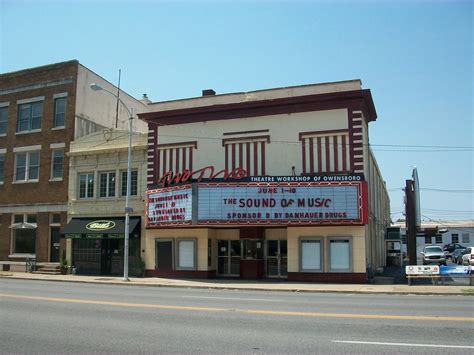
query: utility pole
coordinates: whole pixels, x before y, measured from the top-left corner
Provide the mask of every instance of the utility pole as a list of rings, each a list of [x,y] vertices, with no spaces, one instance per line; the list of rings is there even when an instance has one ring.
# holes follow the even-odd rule
[[[417,265],[416,237],[416,233],[417,229],[416,222],[415,201],[414,190],[414,184],[413,180],[406,180],[405,195],[405,204],[406,226],[407,248],[407,254],[409,261],[409,265]]]

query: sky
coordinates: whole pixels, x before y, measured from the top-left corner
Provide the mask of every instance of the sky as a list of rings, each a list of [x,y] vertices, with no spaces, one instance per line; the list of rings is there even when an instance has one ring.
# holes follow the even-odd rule
[[[378,117],[369,127],[370,142],[390,194],[392,221],[404,218],[403,188],[415,165],[419,174],[422,219],[440,221],[474,219],[474,191],[473,58],[474,8],[471,1],[175,1],[44,1],[0,0],[0,73],[74,59],[116,85],[121,69],[121,88],[139,99],[145,92],[153,102],[201,96],[201,89],[213,88],[218,94],[361,78],[364,88],[371,90]]]

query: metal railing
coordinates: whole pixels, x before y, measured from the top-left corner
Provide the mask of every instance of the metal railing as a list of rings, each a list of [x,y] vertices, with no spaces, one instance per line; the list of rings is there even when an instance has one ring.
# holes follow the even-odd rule
[[[25,271],[28,273],[33,273],[31,272],[36,271],[36,259],[34,258],[27,258],[25,263],[26,269]]]

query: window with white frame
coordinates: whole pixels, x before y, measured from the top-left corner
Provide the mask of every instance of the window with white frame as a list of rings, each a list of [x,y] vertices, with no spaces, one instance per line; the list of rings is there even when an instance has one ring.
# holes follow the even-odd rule
[[[35,254],[36,250],[36,238],[37,220],[36,215],[28,214],[17,214],[13,216],[13,223],[11,226],[12,233],[12,237],[11,248],[12,254]]]
[[[138,192],[138,171],[136,170],[131,170],[131,177],[130,192],[130,196],[137,196]],[[122,197],[126,196],[127,180],[127,171],[122,171],[121,174],[121,195]]]
[[[451,235],[452,239],[452,243],[459,243],[459,235],[457,234],[453,234]]]
[[[103,198],[108,197],[115,197],[116,177],[116,173],[114,172],[100,172],[99,175],[99,197]]]
[[[425,244],[431,244],[432,240],[432,236],[425,236]]]
[[[323,270],[322,255],[322,240],[319,238],[300,238],[300,272],[317,272]]]
[[[94,173],[90,172],[92,173],[80,173],[79,176],[79,198],[82,199],[93,198],[94,196]]]
[[[35,101],[37,102],[22,103],[18,105],[17,132],[25,132],[37,130],[41,130],[41,122],[43,111],[43,101]]]
[[[178,253],[177,268],[182,269],[194,270],[196,267],[196,256],[195,258],[196,250],[196,239],[178,239],[177,244]]]
[[[436,244],[440,244],[443,243],[442,238],[442,236],[440,235],[436,235]]]
[[[53,127],[55,128],[64,127],[65,125],[66,102],[67,98],[65,97],[59,97],[54,99],[54,114]]]
[[[5,175],[5,153],[2,153],[0,150],[0,184],[2,184],[4,183]]]
[[[0,107],[0,135],[6,135],[8,122],[8,106],[4,106]]]
[[[462,243],[470,243],[469,233],[463,233],[462,236]]]
[[[52,151],[51,166],[51,179],[56,180],[61,180],[63,177],[63,169],[64,153],[64,149],[55,149]]]
[[[352,238],[348,237],[340,237],[336,238],[329,238],[329,271],[334,272],[348,272],[352,271]]]
[[[39,180],[39,169],[40,151],[27,151],[25,152],[15,152],[15,175],[14,182],[35,182]]]

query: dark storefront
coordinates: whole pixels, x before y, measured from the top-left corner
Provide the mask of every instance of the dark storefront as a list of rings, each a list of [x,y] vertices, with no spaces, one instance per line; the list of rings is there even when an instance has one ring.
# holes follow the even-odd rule
[[[106,218],[74,218],[69,222],[64,231],[64,237],[71,240],[71,263],[76,269],[76,274],[99,275],[119,275],[123,274],[124,266],[123,262],[124,258],[124,239],[125,223],[124,218]],[[129,268],[131,277],[141,275],[140,240],[140,217],[130,217],[129,258]]]

